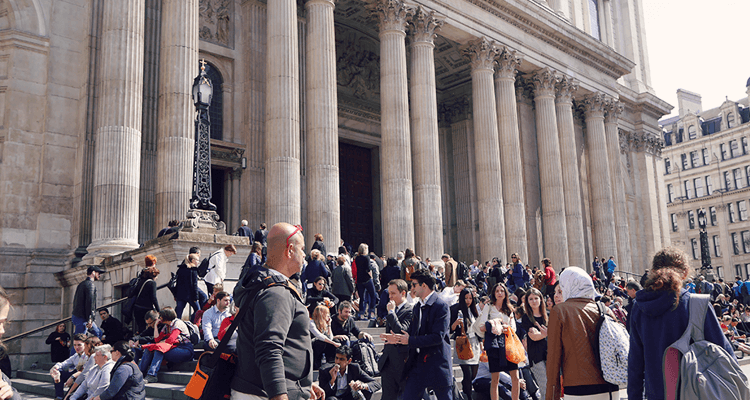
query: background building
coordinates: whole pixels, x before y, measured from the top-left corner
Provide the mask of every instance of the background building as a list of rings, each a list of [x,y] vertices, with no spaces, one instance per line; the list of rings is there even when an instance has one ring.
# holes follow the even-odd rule
[[[703,111],[701,95],[678,89],[679,115],[661,120],[660,124],[664,130],[665,147],[663,151],[667,197],[667,208],[670,220],[672,243],[681,247],[697,261],[701,258],[697,213],[702,208],[706,210],[709,245],[713,266],[719,277],[732,280],[736,275],[746,279],[750,277],[750,221],[748,217],[748,203],[750,199],[750,157],[749,153],[750,127],[750,112],[748,98],[733,101],[727,100],[718,107]],[[748,81],[748,94],[750,94],[750,81]],[[693,264],[700,267],[700,260]]]
[[[375,252],[391,256],[407,247],[436,261],[446,251],[459,260],[488,259],[516,252],[532,266],[549,256],[557,268],[569,265],[590,266],[593,256],[614,256],[620,269],[640,274],[655,250],[670,243],[659,119],[671,109],[651,88],[641,0],[416,0],[410,4],[397,0],[199,0],[0,0],[0,256],[3,260],[0,283],[24,299],[16,310],[19,330],[68,314],[72,279],[63,282],[53,273],[135,248],[150,239],[171,219],[185,219],[191,188],[194,113],[189,90],[202,58],[215,85],[212,113],[214,200],[231,233],[244,218],[252,225],[282,221],[302,224],[309,245],[315,233],[322,233],[328,249],[337,249],[341,238],[354,245],[366,241]],[[100,283],[105,287],[124,283],[122,276]],[[28,350],[37,349],[36,338],[24,339]]]

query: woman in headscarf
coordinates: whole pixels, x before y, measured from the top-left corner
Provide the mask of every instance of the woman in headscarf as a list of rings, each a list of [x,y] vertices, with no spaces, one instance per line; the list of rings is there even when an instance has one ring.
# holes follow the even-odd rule
[[[598,339],[595,328],[600,315],[595,300],[596,292],[591,277],[579,267],[569,267],[564,270],[559,278],[559,286],[561,290],[563,303],[556,303],[550,314],[548,333],[547,378],[546,400],[559,400],[561,395],[561,373],[565,384],[564,391],[566,400],[586,399],[591,400],[619,400],[619,387],[605,381],[595,357],[592,345]]]

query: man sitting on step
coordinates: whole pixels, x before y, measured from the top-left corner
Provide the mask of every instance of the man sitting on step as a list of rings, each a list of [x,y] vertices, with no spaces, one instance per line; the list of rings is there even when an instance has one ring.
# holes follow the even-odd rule
[[[373,341],[372,336],[365,332],[361,332],[357,327],[354,320],[351,316],[353,305],[347,301],[342,301],[338,306],[338,313],[332,317],[331,326],[331,330],[335,340],[347,345],[358,339],[365,339],[371,342]]]
[[[88,358],[84,353],[84,346],[86,339],[86,335],[81,333],[74,335],[73,346],[75,353],[63,362],[56,363],[50,371],[50,374],[55,381],[55,397],[59,400],[64,397],[64,383],[77,371],[76,367],[80,364],[82,368]]]
[[[320,387],[324,390],[326,400],[370,400],[372,394],[380,389],[380,384],[375,381],[375,379],[362,370],[358,364],[352,362],[352,352],[350,347],[343,345],[336,349],[335,362],[334,366],[326,365],[319,372]]]

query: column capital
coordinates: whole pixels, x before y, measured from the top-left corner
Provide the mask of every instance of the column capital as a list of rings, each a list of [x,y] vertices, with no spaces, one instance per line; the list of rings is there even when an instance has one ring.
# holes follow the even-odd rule
[[[612,98],[606,100],[605,107],[605,123],[617,123],[619,117],[625,108],[619,100]]]
[[[579,85],[577,81],[573,78],[566,75],[562,75],[558,80],[556,84],[556,102],[563,104],[567,103],[572,105],[573,96],[578,89]]]
[[[599,118],[604,118],[605,109],[606,103],[606,98],[603,93],[597,92],[582,99],[581,103],[586,119],[598,117]]]
[[[555,87],[558,79],[554,71],[548,67],[540,70],[533,74],[531,80],[534,87],[534,92],[535,98],[542,96],[555,97]]]
[[[464,54],[470,58],[472,67],[472,71],[483,69],[493,71],[496,62],[495,60],[499,52],[499,50],[494,42],[490,41],[485,37],[469,42],[468,47],[464,50]]]
[[[415,10],[413,6],[407,4],[401,0],[372,0],[367,6],[374,14],[378,19],[380,32],[381,34],[388,31],[397,31],[405,34],[405,28],[408,21],[409,17],[413,15]]]
[[[425,43],[434,44],[435,32],[440,29],[444,23],[444,19],[435,15],[435,11],[427,10],[423,6],[419,6],[411,19],[411,24],[413,28],[411,32],[413,39],[413,44],[420,43]]]
[[[306,0],[305,3],[305,7],[307,8],[312,5],[316,4],[327,5],[325,6],[335,7],[335,3],[339,0]]]
[[[510,78],[515,79],[517,69],[522,60],[522,57],[518,56],[516,51],[510,49],[506,45],[499,49],[499,54],[497,58],[498,72],[498,78]]]

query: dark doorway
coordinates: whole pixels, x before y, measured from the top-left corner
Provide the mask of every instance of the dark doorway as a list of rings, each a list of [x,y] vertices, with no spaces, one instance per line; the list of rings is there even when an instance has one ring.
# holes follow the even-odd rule
[[[372,158],[371,149],[340,142],[339,146],[341,219],[341,230],[342,238],[352,246],[355,252],[360,243],[367,243],[373,251],[374,249],[373,218]]]
[[[211,201],[217,208],[217,212],[220,218],[220,220],[226,223],[225,194],[225,170],[223,169],[211,167],[212,180],[211,184],[212,188],[212,197]]]

